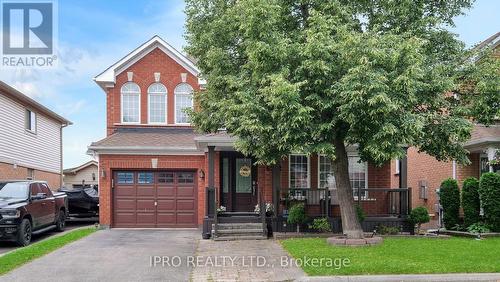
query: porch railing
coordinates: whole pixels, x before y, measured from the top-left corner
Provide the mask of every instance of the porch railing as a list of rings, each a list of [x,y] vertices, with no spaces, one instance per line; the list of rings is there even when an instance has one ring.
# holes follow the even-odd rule
[[[408,215],[411,208],[411,188],[370,188],[366,189],[355,189],[353,194],[355,202],[362,207],[367,216],[404,216]],[[275,204],[278,215],[286,215],[289,208],[296,203],[304,203],[306,209],[306,213],[310,216],[322,216],[329,217],[338,215],[339,211],[335,209],[339,202],[336,189],[312,188],[303,188],[299,189],[293,188],[283,188],[278,190],[278,202],[273,204]]]

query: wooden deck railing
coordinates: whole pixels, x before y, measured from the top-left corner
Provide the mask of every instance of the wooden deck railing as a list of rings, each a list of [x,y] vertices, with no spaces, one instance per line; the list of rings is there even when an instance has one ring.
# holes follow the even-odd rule
[[[354,201],[363,208],[367,216],[404,216],[408,215],[411,208],[411,188],[370,188],[366,189],[355,189],[354,194]],[[322,216],[329,217],[334,215],[334,207],[339,205],[336,189],[308,188],[303,188],[299,189],[293,188],[283,188],[278,190],[277,202],[274,203],[278,215],[282,215],[287,214],[287,210],[295,203],[304,203],[307,212],[309,216]]]

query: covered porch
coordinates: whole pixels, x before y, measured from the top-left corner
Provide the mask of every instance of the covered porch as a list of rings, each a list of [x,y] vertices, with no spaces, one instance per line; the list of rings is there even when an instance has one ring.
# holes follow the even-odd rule
[[[331,225],[333,232],[341,233],[340,209],[331,165],[326,157],[319,155],[310,155],[292,154],[274,166],[255,165],[254,160],[234,150],[234,138],[223,133],[203,136],[196,139],[197,146],[205,151],[207,156],[207,168],[206,207],[203,232],[203,238],[210,238],[219,223],[245,221],[262,223],[269,232],[293,232],[297,228],[287,223],[288,211],[295,203],[303,203],[308,220],[322,217],[327,218]],[[370,232],[380,225],[395,226],[406,232],[412,231],[407,219],[411,206],[411,189],[406,186],[406,159],[379,167],[364,163],[359,163],[356,148],[350,148],[349,158],[350,164],[349,168],[355,201],[364,210],[366,217],[362,225],[365,231]],[[307,223],[300,229],[305,232],[311,231]]]
[[[492,160],[500,160],[500,124],[495,124],[489,126],[475,125],[471,138],[465,145],[465,147],[471,154],[476,156],[476,158],[471,158],[473,168],[474,167],[479,167],[477,172],[479,177],[484,173],[489,172],[500,172],[500,165],[495,165],[491,164]]]

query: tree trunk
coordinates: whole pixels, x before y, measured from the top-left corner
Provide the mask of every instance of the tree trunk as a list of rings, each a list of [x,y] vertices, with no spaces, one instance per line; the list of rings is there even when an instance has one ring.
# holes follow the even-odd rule
[[[348,165],[348,158],[346,148],[343,140],[337,137],[334,141],[336,158],[332,163],[333,170],[335,178],[341,214],[343,233],[350,239],[360,239],[364,237],[363,231],[361,225],[358,220],[354,203],[354,198],[349,178]]]

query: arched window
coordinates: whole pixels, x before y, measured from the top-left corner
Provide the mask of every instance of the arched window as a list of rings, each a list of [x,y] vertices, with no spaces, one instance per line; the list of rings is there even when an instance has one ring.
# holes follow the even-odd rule
[[[160,83],[155,83],[148,87],[148,119],[149,123],[154,124],[166,124],[166,111],[167,91],[166,87]]]
[[[189,124],[190,122],[189,117],[185,110],[193,107],[193,88],[189,84],[185,83],[181,83],[176,87],[174,91],[175,99],[175,123],[180,124]]]
[[[121,88],[121,123],[140,123],[140,87],[136,84],[132,82],[126,82]]]

